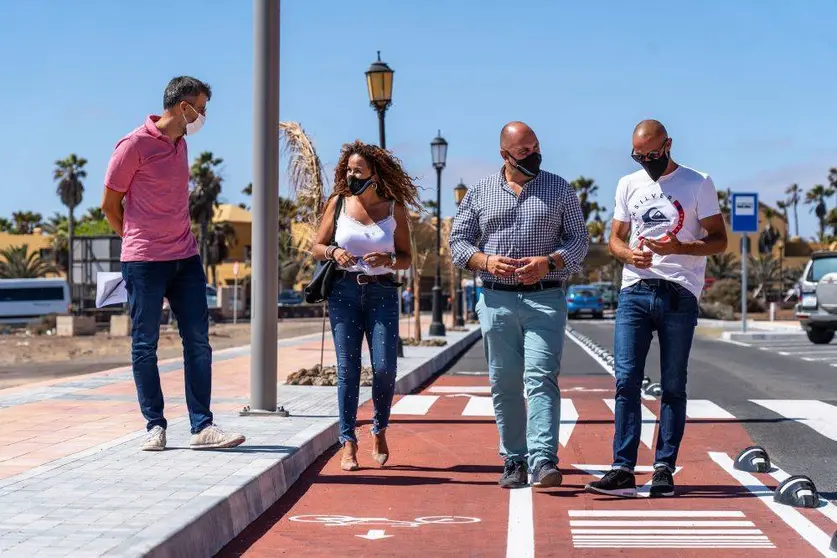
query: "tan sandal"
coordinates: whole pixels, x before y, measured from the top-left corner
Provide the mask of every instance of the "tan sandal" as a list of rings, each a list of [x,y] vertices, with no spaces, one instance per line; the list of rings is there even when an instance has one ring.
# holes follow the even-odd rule
[[[344,443],[341,458],[341,469],[345,471],[355,471],[359,469],[357,458],[357,444],[354,442],[348,441]]]

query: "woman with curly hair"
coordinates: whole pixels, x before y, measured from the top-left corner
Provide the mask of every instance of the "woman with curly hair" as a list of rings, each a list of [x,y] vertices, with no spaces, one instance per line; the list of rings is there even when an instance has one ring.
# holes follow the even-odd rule
[[[358,470],[357,439],[355,430],[360,384],[362,343],[365,335],[369,347],[373,372],[372,392],[374,408],[372,458],[382,467],[390,456],[385,434],[389,420],[396,379],[397,343],[399,334],[397,285],[392,271],[409,269],[411,263],[410,234],[407,207],[419,208],[417,189],[397,158],[384,149],[356,141],[343,146],[335,171],[334,190],[326,204],[313,250],[315,260],[336,260],[337,266],[332,292],[328,300],[329,312],[338,365],[339,440],[342,445],[341,468],[347,471]]]

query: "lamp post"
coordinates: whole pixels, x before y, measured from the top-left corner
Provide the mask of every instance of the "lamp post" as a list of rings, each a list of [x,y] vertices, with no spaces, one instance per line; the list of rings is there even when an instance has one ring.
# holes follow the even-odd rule
[[[377,51],[377,60],[373,62],[365,74],[370,104],[377,112],[379,124],[379,145],[382,149],[386,149],[385,125],[385,113],[392,103],[392,92],[394,71],[380,58],[380,51]],[[399,333],[397,339],[397,357],[404,357],[403,346],[400,333],[402,294],[402,286],[398,290],[399,322]]]
[[[442,317],[441,269],[441,216],[440,212],[441,200],[441,175],[446,163],[447,143],[439,131],[437,137],[432,140],[431,147],[432,161],[437,173],[436,227],[437,238],[436,247],[436,271],[434,285],[432,292],[432,321],[429,330],[429,336],[445,336],[446,332]]]
[[[457,279],[455,300],[454,323],[456,327],[464,327],[465,323],[463,316],[463,304],[464,302],[462,288],[462,268],[457,268]],[[454,197],[457,208],[459,207],[467,192],[467,187],[461,179],[460,182],[454,189]]]

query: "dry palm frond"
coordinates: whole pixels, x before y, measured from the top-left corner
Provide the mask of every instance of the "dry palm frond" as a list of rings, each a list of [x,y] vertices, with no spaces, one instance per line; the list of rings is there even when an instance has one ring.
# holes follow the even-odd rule
[[[298,122],[280,122],[279,127],[280,138],[283,143],[282,152],[289,157],[288,168],[290,189],[295,196],[298,207],[308,209],[304,213],[307,222],[314,223],[322,212],[325,199],[325,183],[326,179],[322,163],[311,140]]]

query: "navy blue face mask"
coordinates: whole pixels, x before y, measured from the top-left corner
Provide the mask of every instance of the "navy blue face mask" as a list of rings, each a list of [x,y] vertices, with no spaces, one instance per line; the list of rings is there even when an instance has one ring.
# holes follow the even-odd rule
[[[359,178],[354,176],[350,176],[348,181],[348,185],[351,193],[355,196],[363,194],[374,182],[372,178]]]

